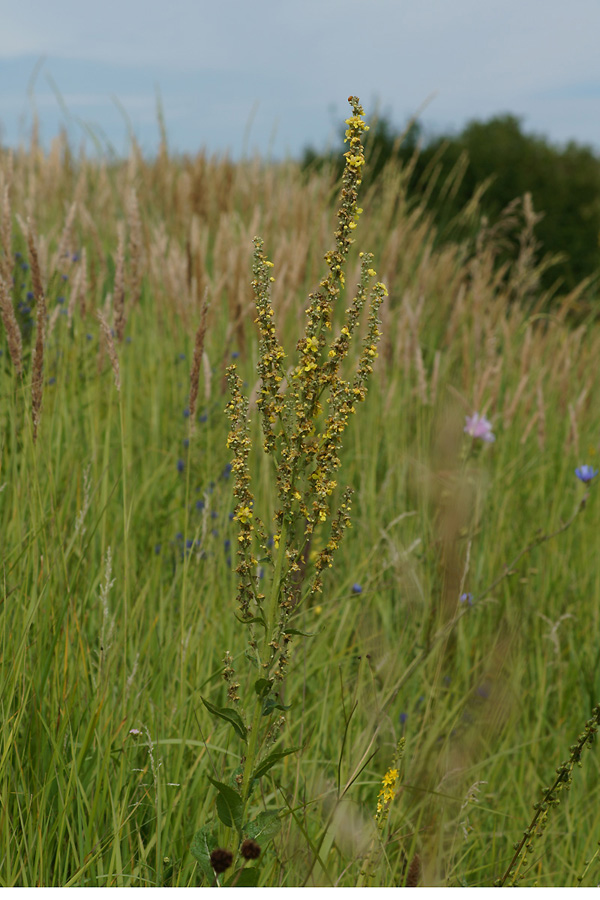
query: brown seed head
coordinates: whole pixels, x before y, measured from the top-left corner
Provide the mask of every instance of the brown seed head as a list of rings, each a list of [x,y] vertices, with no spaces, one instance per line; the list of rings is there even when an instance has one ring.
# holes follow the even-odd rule
[[[242,857],[247,860],[251,860],[258,859],[261,853],[261,847],[254,839],[245,839],[242,844],[240,850]]]
[[[217,847],[211,854],[210,859],[211,865],[217,875],[223,873],[232,865],[233,859],[233,855],[231,851]]]

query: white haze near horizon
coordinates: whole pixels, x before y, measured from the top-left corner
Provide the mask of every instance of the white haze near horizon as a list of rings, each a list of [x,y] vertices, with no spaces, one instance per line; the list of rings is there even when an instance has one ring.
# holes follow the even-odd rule
[[[34,103],[46,145],[63,125],[76,147],[87,134],[86,144],[91,150],[90,128],[102,146],[126,153],[130,127],[146,153],[153,154],[158,147],[157,90],[161,95],[170,146],[175,151],[192,153],[203,147],[213,153],[261,153],[276,158],[298,154],[309,144],[320,149],[335,141],[347,112],[346,95],[359,94],[369,118],[377,108],[399,128],[426,104],[420,118],[429,134],[459,130],[467,121],[509,112],[522,118],[525,131],[542,134],[558,144],[573,140],[600,149],[600,2],[593,0],[485,0],[303,0],[230,0],[220,3],[197,0],[110,0],[86,5],[74,0],[23,0],[2,10],[0,34],[0,142],[13,146],[29,137]]]

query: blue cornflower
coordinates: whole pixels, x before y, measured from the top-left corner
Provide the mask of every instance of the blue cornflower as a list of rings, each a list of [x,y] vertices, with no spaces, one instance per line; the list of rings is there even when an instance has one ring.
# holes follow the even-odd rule
[[[465,602],[470,606],[474,605],[473,604],[473,597],[472,593],[468,592],[470,593],[465,593],[461,594],[459,599],[461,603],[465,603]]]
[[[352,587],[352,592],[355,594],[361,594],[363,589],[361,585],[357,583],[354,583]]]
[[[177,468],[178,472],[182,473],[184,471],[185,465],[184,460],[182,459],[178,459],[177,464]]]
[[[594,470],[592,465],[584,465],[580,467],[575,469],[575,473],[578,479],[587,484],[598,474],[598,470]]]
[[[399,721],[402,726],[404,726],[407,720],[408,716],[409,715],[405,712],[401,712],[399,715]]]

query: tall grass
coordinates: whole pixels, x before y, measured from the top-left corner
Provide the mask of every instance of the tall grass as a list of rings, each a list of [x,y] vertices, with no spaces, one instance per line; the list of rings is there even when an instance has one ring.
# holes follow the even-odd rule
[[[260,232],[278,275],[270,293],[280,340],[289,355],[303,331],[306,299],[323,278],[322,250],[330,245],[337,187],[326,172],[305,177],[295,164],[233,163],[203,156],[145,161],[135,144],[127,161],[97,161],[77,156],[60,137],[47,155],[36,145],[0,155],[2,313],[0,411],[1,656],[0,881],[3,885],[180,886],[208,883],[190,848],[194,834],[215,816],[215,793],[207,777],[219,780],[240,761],[233,731],[213,719],[199,698],[226,705],[223,657],[229,651],[235,672],[246,671],[246,634],[235,617],[237,538],[225,409],[228,398],[225,370],[234,358],[254,407],[259,392],[252,271],[252,237]],[[600,698],[596,483],[584,487],[574,475],[575,466],[597,462],[600,331],[592,318],[571,322],[582,292],[565,297],[550,313],[538,286],[543,261],[531,243],[532,209],[526,200],[480,233],[476,244],[434,248],[433,224],[424,208],[406,204],[405,172],[391,168],[363,199],[359,243],[372,251],[390,295],[382,309],[382,341],[368,400],[345,436],[340,479],[354,487],[353,521],[319,597],[300,609],[296,628],[311,635],[296,642],[282,699],[290,707],[284,745],[301,747],[261,779],[264,809],[278,808],[280,831],[257,861],[259,885],[491,884],[505,873],[542,792]],[[593,851],[600,834],[597,751],[592,749],[520,872],[522,884],[595,884],[599,876]],[[485,446],[464,434],[465,416],[477,411],[490,418],[497,441]],[[33,223],[47,317],[40,317],[27,238],[27,219]],[[266,470],[257,462],[251,473],[263,509],[276,500]],[[45,321],[42,400],[32,405],[32,388],[40,384],[33,353]],[[340,317],[360,276],[360,259],[350,251]],[[520,237],[520,253],[512,266],[498,267],[499,247]],[[189,420],[190,371],[195,364],[200,383],[193,429]],[[205,315],[205,337],[194,362],[195,337]],[[252,417],[253,445],[263,439]]]

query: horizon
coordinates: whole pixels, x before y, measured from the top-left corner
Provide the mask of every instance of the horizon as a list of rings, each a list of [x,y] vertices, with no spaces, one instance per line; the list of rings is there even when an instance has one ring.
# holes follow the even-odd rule
[[[157,91],[162,99],[169,148],[176,154],[208,153],[237,159],[257,153],[264,159],[298,158],[307,146],[319,151],[336,143],[347,113],[346,96],[359,95],[369,121],[379,112],[398,132],[416,115],[427,137],[460,132],[468,121],[483,121],[508,113],[520,119],[523,131],[564,147],[570,140],[600,153],[600,60],[595,41],[600,29],[600,7],[596,0],[572,0],[568,8],[558,0],[505,0],[482,6],[475,0],[457,0],[451,7],[443,0],[426,0],[417,7],[392,0],[373,0],[366,8],[356,0],[307,0],[301,9],[271,0],[255,0],[252,5],[233,0],[224,8],[199,0],[174,0],[167,11],[157,0],[105,0],[101,7],[82,8],[73,0],[59,0],[51,8],[37,0],[26,0],[4,13],[0,44],[0,143],[12,148],[29,141],[33,106],[37,111],[44,148],[64,128],[75,148],[86,134],[89,153],[93,150],[90,128],[106,151],[111,145],[119,156],[126,155],[130,129],[147,157],[157,152],[160,137],[156,111]]]

